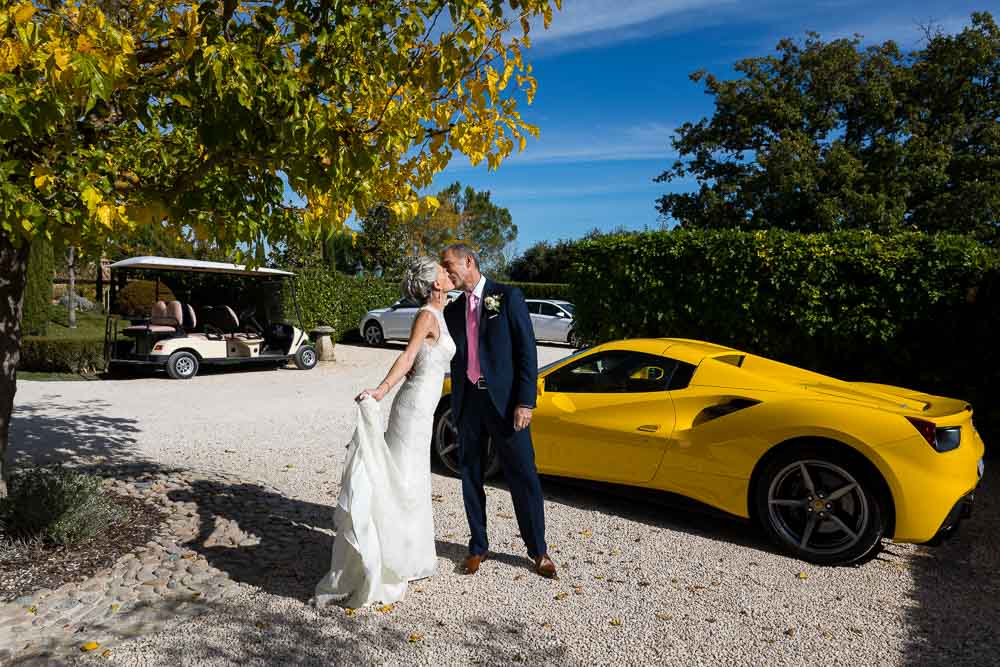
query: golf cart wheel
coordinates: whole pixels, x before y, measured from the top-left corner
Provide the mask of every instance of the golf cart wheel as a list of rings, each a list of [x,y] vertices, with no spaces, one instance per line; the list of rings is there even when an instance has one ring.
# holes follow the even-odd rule
[[[167,374],[173,379],[187,380],[192,378],[198,373],[199,363],[197,357],[189,351],[176,351],[168,359],[166,366]]]
[[[310,370],[316,366],[318,361],[318,356],[314,347],[310,346],[302,346],[296,351],[294,359],[297,368],[301,370]]]
[[[432,452],[441,464],[454,476],[461,477],[461,460],[457,429],[451,424],[451,416],[450,397],[445,397],[440,404],[435,416]],[[499,470],[500,466],[499,458],[491,440],[487,440],[484,478],[493,477]]]
[[[365,343],[369,346],[375,347],[383,345],[385,342],[384,334],[380,325],[374,321],[366,323],[363,332],[363,336]]]
[[[864,560],[879,549],[886,527],[886,517],[892,512],[891,503],[874,473],[857,457],[830,448],[805,445],[771,458],[760,471],[755,489],[756,517],[772,541],[796,557],[821,565],[846,565]]]

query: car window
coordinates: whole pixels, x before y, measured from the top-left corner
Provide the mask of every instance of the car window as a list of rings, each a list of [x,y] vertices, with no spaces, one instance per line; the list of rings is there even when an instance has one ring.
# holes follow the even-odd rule
[[[572,315],[574,314],[574,306],[572,303],[564,302],[560,302],[558,305],[567,312]]]
[[[546,391],[573,393],[631,393],[665,391],[670,387],[670,380],[677,365],[676,361],[662,356],[622,350],[611,350],[590,355],[570,364],[545,378]]]
[[[538,314],[540,307],[540,303],[536,301],[528,301],[527,303],[528,309],[530,314]]]
[[[558,308],[552,304],[544,302],[540,302],[540,314],[547,316],[556,316],[559,312]]]
[[[415,301],[409,298],[405,298],[397,302],[396,308],[418,308],[419,304]]]

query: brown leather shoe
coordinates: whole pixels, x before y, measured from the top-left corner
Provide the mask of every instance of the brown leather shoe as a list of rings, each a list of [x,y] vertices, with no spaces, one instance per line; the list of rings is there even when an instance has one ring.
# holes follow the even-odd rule
[[[552,579],[557,577],[557,572],[555,564],[547,554],[535,558],[535,569],[538,574],[544,577]]]
[[[481,564],[487,557],[487,553],[485,553],[474,555],[470,554],[464,561],[464,567],[467,574],[475,574],[478,570]]]

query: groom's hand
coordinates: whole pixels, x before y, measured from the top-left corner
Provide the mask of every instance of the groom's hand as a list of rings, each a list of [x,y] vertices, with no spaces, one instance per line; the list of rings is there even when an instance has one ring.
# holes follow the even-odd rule
[[[529,426],[532,418],[532,408],[520,406],[515,409],[514,418],[514,427],[515,431],[521,431]]]

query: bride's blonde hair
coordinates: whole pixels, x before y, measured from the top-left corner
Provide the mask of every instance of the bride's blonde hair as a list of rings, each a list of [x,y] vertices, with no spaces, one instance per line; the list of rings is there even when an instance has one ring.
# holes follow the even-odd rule
[[[430,297],[433,290],[434,283],[438,277],[438,263],[433,257],[423,256],[412,261],[404,273],[401,288],[404,297],[408,297],[422,304],[426,303]]]

